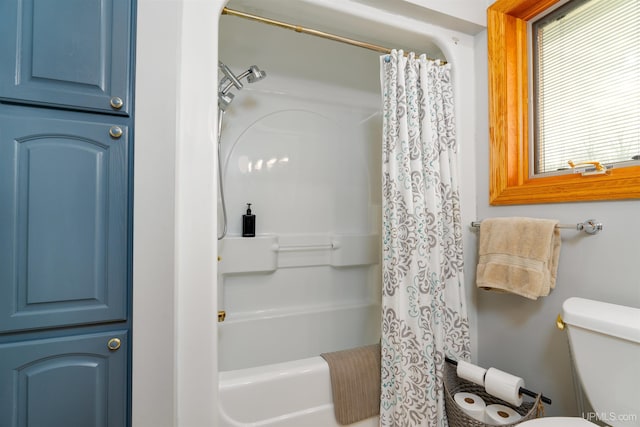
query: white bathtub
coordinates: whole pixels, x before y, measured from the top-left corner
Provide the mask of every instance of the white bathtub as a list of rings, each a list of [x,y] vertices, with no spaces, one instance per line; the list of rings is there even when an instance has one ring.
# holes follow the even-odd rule
[[[219,324],[219,366],[221,371],[235,370],[319,356],[322,352],[330,352],[377,343],[380,337],[380,306],[376,302],[367,304],[346,304],[339,306],[314,308],[308,307],[292,308],[269,313],[259,313],[246,316],[230,314],[225,322]]]
[[[253,426],[268,427],[336,427],[340,426],[335,419],[333,410],[331,386],[328,366],[322,357],[319,356],[288,362],[238,370],[221,372],[219,378],[220,420],[219,427]],[[379,425],[379,417],[376,416],[350,425],[356,427],[373,427]]]
[[[219,411],[220,415],[219,426],[318,427],[339,426],[334,417],[329,369],[320,353],[334,351],[376,343],[380,336],[380,307],[378,303],[361,303],[318,307],[310,306],[241,314],[231,313],[225,322],[219,324],[219,386],[220,394]],[[359,427],[378,426],[378,417],[352,424]]]

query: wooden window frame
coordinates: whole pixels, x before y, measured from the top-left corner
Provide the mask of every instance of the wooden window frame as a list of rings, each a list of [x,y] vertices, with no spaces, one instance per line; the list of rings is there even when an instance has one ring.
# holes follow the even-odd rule
[[[507,205],[629,199],[640,199],[640,166],[613,168],[608,175],[583,176],[578,174],[569,174],[531,178],[529,168],[529,119],[528,66],[529,62],[528,21],[556,4],[560,0],[498,0],[487,10],[488,40],[490,177],[490,205]]]

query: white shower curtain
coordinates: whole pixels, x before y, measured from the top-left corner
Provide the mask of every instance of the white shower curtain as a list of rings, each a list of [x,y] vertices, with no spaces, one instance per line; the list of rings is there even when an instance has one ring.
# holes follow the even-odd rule
[[[444,401],[443,376],[445,356],[457,359],[469,359],[469,335],[464,293],[461,214],[457,170],[457,148],[450,64],[442,65],[436,61],[394,50],[391,54],[381,56],[381,78],[383,101],[383,292],[382,310],[381,426],[447,426]]]

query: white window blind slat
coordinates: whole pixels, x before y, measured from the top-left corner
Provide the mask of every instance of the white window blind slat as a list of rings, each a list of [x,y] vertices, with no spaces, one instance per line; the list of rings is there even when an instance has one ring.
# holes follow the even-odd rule
[[[567,168],[569,162],[597,161],[603,163],[627,162],[640,154],[640,0],[573,0],[534,24],[534,95],[535,99],[534,116],[534,174],[541,174]]]

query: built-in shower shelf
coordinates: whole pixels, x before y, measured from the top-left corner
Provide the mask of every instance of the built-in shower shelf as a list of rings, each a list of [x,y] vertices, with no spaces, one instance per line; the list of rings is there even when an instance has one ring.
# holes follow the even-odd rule
[[[277,244],[278,238],[274,235],[261,235],[249,238],[237,237],[226,237],[218,243],[219,271],[224,274],[239,273],[264,272],[275,271],[277,268],[277,253],[273,251],[273,247]]]
[[[307,235],[261,235],[249,238],[228,236],[219,243],[219,271],[223,274],[236,274],[256,272],[268,272],[283,268],[328,265],[336,267],[342,267],[377,264],[379,260],[380,249],[379,234],[312,234]]]

